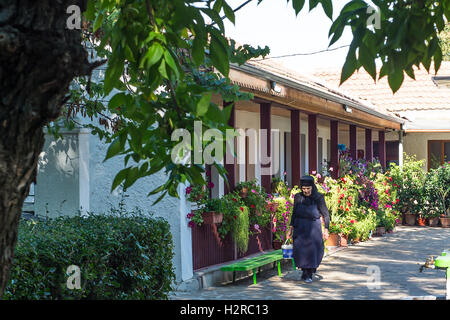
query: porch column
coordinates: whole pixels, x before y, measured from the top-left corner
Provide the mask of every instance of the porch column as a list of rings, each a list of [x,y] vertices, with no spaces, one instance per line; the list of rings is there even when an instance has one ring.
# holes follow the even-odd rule
[[[372,161],[373,155],[372,134],[372,130],[370,129],[366,129],[365,132],[365,157],[367,161]]]
[[[403,168],[403,131],[402,129],[398,132],[399,138],[399,156],[398,154],[399,160],[399,167]]]
[[[234,157],[232,151],[228,143],[226,144],[225,163],[224,167],[227,173],[227,175],[229,186],[225,183],[224,190],[225,195],[230,192],[234,189],[236,181],[236,157]],[[236,123],[235,114],[236,110],[235,109],[235,105],[233,105],[228,123],[232,128],[235,128]],[[232,148],[236,151],[236,139],[234,138],[232,142]],[[224,101],[223,103],[224,107],[228,106],[231,104]]]
[[[385,136],[385,132],[383,131],[379,131],[378,134],[378,140],[379,158],[381,165],[383,168],[384,170],[386,167],[386,149]]]
[[[331,174],[331,175],[335,180],[338,176],[338,125],[338,121],[334,120],[330,120],[330,140],[331,138],[330,145],[330,153],[331,151],[330,160],[330,167],[334,169],[333,170]]]
[[[267,193],[271,193],[271,184],[272,180],[271,167],[271,103],[260,103],[260,121],[261,137],[260,141],[261,145],[261,185]],[[264,152],[263,143],[265,143],[266,152]],[[264,135],[264,131],[265,129],[265,138]]]
[[[308,152],[309,166],[309,171],[310,175],[313,171],[317,172],[317,115],[313,114],[309,114],[311,115],[308,115],[308,140],[309,148]]]
[[[357,158],[357,130],[356,125],[349,125],[350,133],[350,155],[353,160],[356,160]]]
[[[291,177],[292,181],[292,185],[298,185],[300,180],[300,174],[301,176],[300,170],[301,166],[300,147],[301,140],[300,125],[300,114],[299,110],[291,110],[291,169],[292,175]]]

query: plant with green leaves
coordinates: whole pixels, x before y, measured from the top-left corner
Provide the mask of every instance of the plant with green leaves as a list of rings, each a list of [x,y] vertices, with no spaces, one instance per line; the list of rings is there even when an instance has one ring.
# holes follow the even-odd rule
[[[432,169],[427,175],[425,185],[426,193],[428,197],[430,202],[433,203],[435,208],[431,208],[434,216],[443,215],[450,216],[450,162],[447,162],[440,166],[436,169]]]
[[[411,156],[404,154],[404,162],[402,167],[392,163],[389,169],[393,184],[397,185],[397,196],[399,200],[399,208],[402,213],[410,212],[416,214],[423,214],[422,211],[425,205],[424,201],[427,199],[424,196],[424,184],[426,176],[426,172],[424,170],[425,160],[417,160],[415,155]]]

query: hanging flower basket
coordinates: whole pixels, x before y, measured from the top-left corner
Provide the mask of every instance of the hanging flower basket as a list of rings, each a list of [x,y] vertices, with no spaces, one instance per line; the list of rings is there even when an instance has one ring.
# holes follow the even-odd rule
[[[217,224],[222,223],[223,219],[223,213],[219,213],[212,211],[208,211],[210,212],[204,212],[202,213],[203,223],[206,224],[210,225],[213,224]]]

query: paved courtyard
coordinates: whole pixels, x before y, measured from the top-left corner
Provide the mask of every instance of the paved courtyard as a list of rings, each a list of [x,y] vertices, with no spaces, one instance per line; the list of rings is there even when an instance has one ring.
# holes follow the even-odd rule
[[[174,292],[170,299],[217,299],[230,300],[261,299],[265,300],[278,299],[402,299],[414,296],[444,296],[446,285],[445,272],[442,270],[426,269],[420,274],[419,268],[431,254],[436,256],[446,249],[450,249],[450,228],[440,228],[400,226],[392,233],[350,246],[345,249],[335,252],[325,257],[317,272],[318,277],[311,283],[307,284],[300,280],[301,271],[295,271],[283,268],[282,278],[278,276],[275,270],[268,270],[259,275],[257,284],[253,285],[251,277],[236,282],[236,283],[189,292]],[[380,281],[376,282],[378,269]]]

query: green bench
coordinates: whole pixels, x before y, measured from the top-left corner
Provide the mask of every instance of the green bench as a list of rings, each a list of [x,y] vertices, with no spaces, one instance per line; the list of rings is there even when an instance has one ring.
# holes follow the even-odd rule
[[[281,276],[281,260],[284,260],[281,248],[280,250],[277,250],[269,252],[253,258],[244,259],[244,260],[221,267],[221,271],[233,271],[233,284],[235,281],[236,271],[246,271],[253,270],[253,283],[256,284],[256,269],[259,273],[261,267],[270,263],[277,263],[278,267],[278,275]],[[293,269],[296,270],[294,259],[292,258]]]

